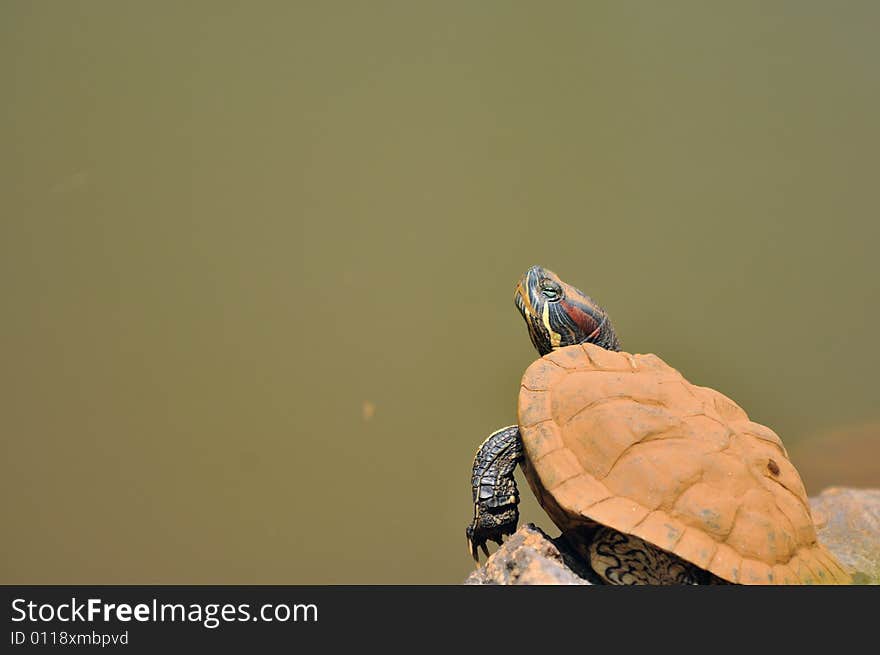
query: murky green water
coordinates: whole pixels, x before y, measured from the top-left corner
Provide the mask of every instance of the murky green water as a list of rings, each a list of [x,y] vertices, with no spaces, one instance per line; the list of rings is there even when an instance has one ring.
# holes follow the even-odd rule
[[[591,294],[610,311],[625,349],[658,353],[694,382],[719,388],[780,433],[795,455],[799,437],[878,419],[878,201],[880,6],[873,2],[673,3],[154,3],[17,1],[0,7],[0,82],[3,93],[0,160],[2,470],[3,582],[456,583],[471,569],[462,533],[471,513],[469,469],[476,446],[493,428],[513,422],[519,375],[535,355],[512,301],[513,286],[524,268],[540,262]],[[550,523],[528,498],[523,519]]]

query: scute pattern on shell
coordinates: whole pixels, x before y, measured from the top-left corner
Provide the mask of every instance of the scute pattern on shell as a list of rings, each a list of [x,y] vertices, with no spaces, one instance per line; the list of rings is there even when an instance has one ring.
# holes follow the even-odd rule
[[[657,356],[608,351],[590,343],[558,349],[533,363],[524,374],[519,399],[519,423],[526,455],[523,469],[533,492],[562,531],[592,521],[640,537],[731,582],[750,584],[831,583],[849,582],[850,576],[818,542],[804,486],[779,437],[767,427],[753,422],[735,402],[713,389],[693,385]]]

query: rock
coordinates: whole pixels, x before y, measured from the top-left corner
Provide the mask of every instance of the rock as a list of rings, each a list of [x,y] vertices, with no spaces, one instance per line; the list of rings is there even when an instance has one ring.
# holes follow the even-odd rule
[[[861,489],[833,487],[810,499],[820,541],[846,566],[854,572],[853,582],[857,584],[880,584],[880,489]],[[558,584],[575,585],[602,584],[596,575],[569,549],[561,538],[553,539],[531,523],[521,527],[476,570],[465,580],[465,584],[532,585]]]
[[[501,547],[489,557],[485,564],[477,569],[465,580],[465,584],[533,585],[587,585],[599,582],[594,573],[574,556],[561,539],[554,540],[541,530],[532,524],[525,524],[509,537]]]
[[[860,489],[833,487],[824,491],[817,497],[811,499],[812,507],[816,515],[819,539],[842,563],[854,572],[854,584],[880,584],[880,489]]]

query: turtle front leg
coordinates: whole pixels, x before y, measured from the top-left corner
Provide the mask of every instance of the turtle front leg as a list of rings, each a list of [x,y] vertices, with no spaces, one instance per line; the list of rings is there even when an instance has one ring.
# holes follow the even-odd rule
[[[492,433],[481,445],[474,459],[471,483],[474,503],[474,519],[466,530],[469,550],[475,560],[479,561],[478,547],[488,556],[487,540],[501,544],[504,536],[515,532],[519,516],[518,509],[519,497],[514,475],[515,466],[523,457],[523,448],[518,426],[509,426]]]

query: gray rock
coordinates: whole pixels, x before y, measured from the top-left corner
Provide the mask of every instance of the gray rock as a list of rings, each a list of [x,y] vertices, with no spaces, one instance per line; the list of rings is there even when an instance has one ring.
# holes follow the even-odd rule
[[[880,584],[880,490],[833,487],[810,499],[820,541],[846,566],[854,572],[853,582],[857,584]],[[521,527],[478,568],[465,580],[465,584],[525,585],[546,584],[585,585],[601,583],[593,572],[569,549],[561,538],[553,539],[531,523]]]
[[[857,584],[880,584],[880,489],[860,489],[833,487],[823,491],[819,496],[810,499],[815,519],[818,526],[817,534],[821,542],[837,557],[839,561],[853,571],[853,582]]]
[[[592,571],[581,563],[561,539],[554,540],[541,530],[532,524],[526,524],[505,540],[504,544],[465,580],[465,584],[532,585],[558,584],[563,585],[587,585],[600,582]]]

